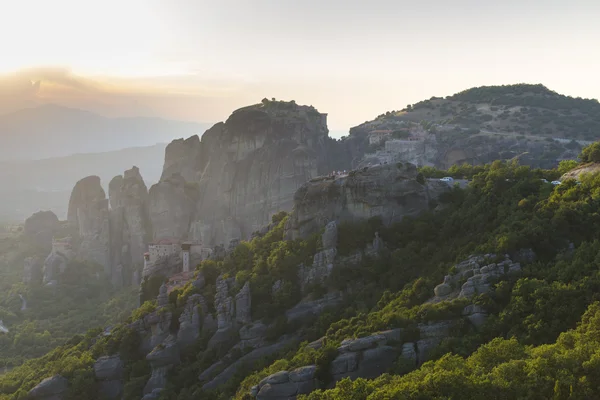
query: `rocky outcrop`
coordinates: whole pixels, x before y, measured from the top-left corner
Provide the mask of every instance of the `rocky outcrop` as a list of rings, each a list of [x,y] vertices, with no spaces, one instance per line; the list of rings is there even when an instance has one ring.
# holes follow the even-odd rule
[[[570,179],[580,180],[582,176],[587,174],[591,175],[600,172],[600,163],[589,163],[577,167],[567,172],[561,176],[560,181],[564,181]]]
[[[60,239],[62,243],[67,243],[70,245],[61,247],[54,246],[51,252],[44,261],[42,269],[43,281],[44,284],[56,283],[61,275],[65,270],[69,262],[75,257],[75,253],[71,248],[70,244],[73,240],[69,237]]]
[[[316,369],[316,365],[310,365],[295,369],[291,371],[280,371],[265,378],[256,386],[252,388],[251,395],[255,397],[259,400],[284,399],[296,398],[297,395],[310,393],[318,387],[318,383],[315,377]]]
[[[303,265],[299,265],[298,276],[303,293],[309,284],[322,284],[326,278],[330,275],[337,252],[337,224],[335,221],[331,221],[326,225],[325,230],[322,236],[322,245],[323,249],[314,255],[312,265],[308,266]]]
[[[306,321],[318,316],[325,310],[329,308],[334,308],[342,303],[342,297],[340,292],[332,292],[334,293],[329,293],[322,298],[310,301],[302,301],[298,304],[285,312],[288,323],[299,321]]]
[[[208,314],[208,308],[205,300],[203,296],[198,294],[194,294],[189,297],[185,304],[184,309],[179,319],[180,325],[177,335],[177,340],[181,348],[184,348],[192,344],[199,338],[202,326],[202,318]]]
[[[198,194],[198,186],[191,183],[187,183],[181,174],[173,174],[151,187],[149,193],[149,209],[153,230],[153,238],[157,240],[165,238],[185,239],[187,237]]]
[[[110,231],[109,216],[108,199],[102,199],[80,206],[77,210],[77,219],[79,223],[79,234],[81,242],[76,256],[80,259],[96,263],[102,266],[107,276],[111,276],[112,268],[110,253]]]
[[[129,170],[125,171],[123,176],[117,176],[109,183],[109,197],[111,208],[115,215],[111,220],[111,224],[116,228],[110,233],[113,244],[111,248],[113,256],[112,266],[131,263],[134,267],[139,268],[143,263],[143,255],[152,237],[152,231],[148,208],[149,206],[148,191],[138,168],[134,166]],[[121,248],[117,243],[120,239]]]
[[[160,307],[164,307],[168,305],[169,301],[167,292],[168,290],[165,283],[164,283],[160,286],[159,291],[159,293],[157,297],[157,306]]]
[[[305,238],[311,234],[317,232],[330,221],[335,220],[339,223],[365,221],[373,217],[380,217],[385,225],[398,222],[406,216],[414,216],[430,208],[432,202],[442,193],[449,190],[448,185],[438,181],[428,181],[421,183],[417,181],[417,169],[413,164],[391,164],[375,166],[352,171],[346,176],[323,177],[311,180],[301,187],[294,196],[294,208],[286,225],[286,239]]]
[[[299,106],[294,103],[265,101],[261,104],[246,107],[233,112],[226,122],[217,124],[203,134],[201,142],[196,135],[186,140],[179,139],[173,142],[166,148],[164,169],[161,181],[169,180],[175,174],[187,182],[197,184],[199,196],[191,219],[187,221],[190,236],[210,246],[229,243],[231,239],[248,238],[262,227],[269,224],[272,215],[282,210],[291,210],[294,192],[307,180],[328,170],[327,152],[329,139],[325,115],[311,107]],[[163,225],[160,221],[154,230],[162,231]],[[183,219],[176,227],[181,228],[185,225]]]
[[[290,336],[284,335],[275,343],[257,348],[251,351],[233,362],[225,360],[221,360],[202,373],[199,377],[200,382],[207,381],[202,388],[204,390],[213,390],[226,383],[231,379],[240,368],[252,366],[258,361],[277,353],[298,343],[298,338],[294,336]],[[230,363],[222,372],[210,379],[215,373],[213,372]],[[234,348],[240,349],[238,346]]]
[[[164,163],[161,179],[161,181],[168,179],[174,174],[178,174],[188,182],[194,182],[198,181],[198,174],[201,169],[201,161],[202,157],[201,150],[201,144],[198,135],[194,135],[186,139],[177,139],[173,141],[166,147]]]
[[[436,322],[432,322],[420,324],[418,325],[419,335],[419,339],[416,343],[418,366],[429,360],[431,356],[431,351],[437,347],[444,339],[451,336],[451,330],[455,323],[454,321],[440,321]]]
[[[226,341],[231,337],[234,332],[235,310],[235,304],[234,300],[229,294],[231,286],[232,286],[236,278],[225,279],[221,274],[216,281],[215,310],[216,310],[217,330],[211,338],[209,342],[209,346],[218,344]]]
[[[138,168],[134,166],[120,175],[112,179],[109,185],[109,196],[108,200],[101,186],[100,178],[96,176],[87,177],[77,182],[72,192],[69,204],[69,223],[77,228],[78,238],[77,258],[99,264],[104,268],[106,274],[116,288],[137,280],[132,278],[135,273],[142,270],[143,255],[152,237],[152,231],[148,208],[149,206],[148,192]]]
[[[168,371],[174,366],[180,363],[180,353],[175,337],[170,336],[162,343],[154,348],[152,352],[147,355],[146,358],[150,364],[152,371],[151,376],[144,388],[144,395],[152,393],[155,389],[164,389],[166,385]]]
[[[64,399],[68,388],[68,381],[63,377],[59,375],[54,376],[45,379],[28,393],[28,399],[33,400],[60,400]]]
[[[465,307],[462,312],[462,316],[466,317],[476,329],[481,328],[485,323],[487,319],[488,314],[486,310],[482,306],[474,304],[472,304]]]
[[[454,272],[444,277],[444,282],[435,287],[434,291],[435,297],[431,300],[435,302],[457,298],[463,298],[470,297],[477,294],[487,293],[491,288],[493,282],[505,276],[519,273],[521,269],[520,263],[513,262],[507,254],[500,262],[491,262],[498,259],[498,255],[490,254],[485,255],[472,255],[466,260],[458,264],[453,269]]]
[[[94,370],[95,376],[99,383],[99,390],[103,397],[107,399],[115,400],[120,398],[123,391],[123,363],[119,356],[106,356],[98,359],[94,365]]]
[[[89,176],[82,179],[76,183],[72,191],[69,202],[67,220],[75,228],[79,228],[79,224],[78,209],[82,208],[86,208],[91,204],[93,204],[97,201],[106,199],[106,195],[100,184],[100,178],[97,176]]]
[[[40,257],[32,256],[24,259],[23,279],[23,283],[28,284],[38,284],[42,282],[43,278],[43,261]]]
[[[237,324],[243,325],[248,324],[252,322],[251,315],[251,300],[250,283],[246,282],[240,291],[235,298],[235,320]]]
[[[56,215],[51,211],[40,211],[25,220],[23,232],[27,240],[41,250],[46,251],[50,251],[51,249],[53,235],[57,232],[60,227],[59,221]]]
[[[146,354],[148,353],[165,340],[169,336],[172,316],[172,313],[164,311],[166,309],[161,309],[146,315],[141,319],[135,321],[127,326],[135,331],[140,335],[141,341],[139,349],[141,353]]]

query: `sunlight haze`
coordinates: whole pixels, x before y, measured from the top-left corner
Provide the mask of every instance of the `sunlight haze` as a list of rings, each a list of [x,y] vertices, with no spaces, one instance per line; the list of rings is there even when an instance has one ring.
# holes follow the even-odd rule
[[[122,1],[24,0],[3,2],[5,11],[0,18],[0,65],[2,92],[23,99],[23,104],[54,103],[72,105],[108,115],[150,115],[194,121],[215,122],[226,119],[233,109],[273,97],[311,104],[328,114],[331,131],[343,131],[386,110],[401,109],[406,105],[432,96],[445,96],[470,87],[487,84],[542,83],[553,90],[573,96],[598,98],[600,81],[595,78],[600,61],[595,49],[600,37],[600,4],[595,1],[508,1],[497,3],[468,0],[411,2],[405,1],[329,1],[279,2],[268,0],[241,2],[134,0]],[[13,106],[0,96],[0,112],[12,111]],[[30,83],[40,80],[39,88]]]

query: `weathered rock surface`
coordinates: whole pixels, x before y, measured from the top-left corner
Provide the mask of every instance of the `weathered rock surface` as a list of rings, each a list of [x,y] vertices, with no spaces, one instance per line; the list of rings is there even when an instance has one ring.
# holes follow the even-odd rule
[[[26,239],[43,251],[51,251],[52,239],[54,234],[60,227],[59,221],[56,215],[51,211],[41,211],[36,213],[35,213],[30,217],[26,219],[23,231]]]
[[[96,379],[99,381],[99,389],[101,394],[108,399],[120,399],[123,389],[123,363],[119,356],[106,356],[98,359],[94,365],[94,371]]]
[[[168,371],[174,366],[180,363],[180,351],[175,337],[170,336],[162,343],[154,348],[146,357],[150,364],[152,369],[152,373],[150,378],[144,388],[144,394],[152,393],[155,389],[164,389],[166,385]]]
[[[440,344],[443,339],[450,337],[452,327],[454,326],[454,321],[440,321],[438,322],[432,322],[424,324],[419,324],[418,327],[420,334],[420,338],[416,345],[418,352],[417,360],[419,365],[420,365],[429,360],[431,355],[431,351]]]
[[[184,348],[192,344],[199,338],[202,326],[201,316],[204,316],[208,314],[208,308],[205,300],[203,296],[199,294],[194,294],[189,297],[184,307],[184,309],[179,319],[180,325],[177,335],[177,340],[181,348]]]
[[[478,329],[485,324],[488,314],[484,308],[478,305],[472,304],[467,306],[463,309],[462,314],[464,316],[472,323],[474,327]]]
[[[123,176],[117,176],[109,183],[109,197],[111,209],[115,210],[122,208],[123,227],[119,230],[124,233],[122,236],[122,246],[127,246],[126,250],[130,257],[129,261],[136,267],[140,267],[143,263],[143,254],[146,249],[146,245],[152,240],[152,231],[149,214],[148,205],[149,201],[147,188],[137,167],[133,166],[132,168],[124,172]],[[111,251],[116,254],[122,253],[121,248],[114,246]],[[120,234],[118,229],[112,235],[117,237]],[[113,265],[118,265],[118,261],[113,261]]]
[[[69,204],[68,219],[69,223],[76,224],[80,239],[80,245],[77,251],[77,257],[83,260],[97,263],[103,267],[109,277],[111,273],[110,240],[109,205],[105,193],[101,185],[100,178],[96,176],[89,176],[77,182],[72,192]]]
[[[167,147],[165,151],[165,157],[161,181],[167,179],[175,174],[179,174],[188,182],[194,182],[198,180],[198,174],[201,169],[201,163],[202,157],[200,140],[197,134],[185,139],[177,139],[172,141]]]
[[[160,286],[159,291],[159,293],[157,297],[157,306],[159,307],[163,307],[167,306],[169,301],[167,292],[168,290],[165,283],[164,283]]]
[[[59,375],[54,376],[45,379],[28,393],[28,398],[32,400],[60,400],[64,399],[68,386],[68,381],[63,377]]]
[[[438,181],[427,181],[424,185],[416,181],[417,169],[413,164],[391,164],[368,167],[350,172],[347,176],[323,177],[311,180],[302,186],[294,196],[294,208],[286,226],[286,239],[305,238],[325,226],[328,221],[335,220],[339,223],[365,221],[373,217],[380,217],[386,225],[398,222],[404,217],[417,215],[430,207],[430,202],[449,189],[448,185]]]
[[[132,329],[137,331],[141,338],[140,348],[140,352],[146,354],[153,350],[157,346],[163,342],[169,336],[172,314],[171,312],[165,312],[163,310],[158,310],[146,315],[141,319],[135,321],[127,326]]]
[[[269,224],[271,216],[280,210],[291,210],[295,191],[307,180],[328,170],[327,151],[329,141],[325,115],[310,107],[280,102],[264,102],[266,103],[243,108],[233,112],[226,122],[217,124],[203,134],[200,142],[196,135],[186,140],[173,141],[166,149],[162,180],[167,180],[174,174],[179,174],[187,183],[196,182],[199,186],[199,197],[191,220],[190,235],[208,245],[227,244],[232,239],[249,238],[252,233]]]
[[[261,399],[287,399],[294,398],[300,394],[307,394],[317,388],[317,383],[315,378],[316,366],[312,365],[299,368],[290,372],[286,371],[281,371],[271,375],[262,380],[258,385],[252,388],[251,396]]]
[[[456,265],[452,274],[445,276],[444,282],[435,287],[434,292],[434,298],[430,301],[437,302],[457,298],[470,297],[474,295],[488,292],[491,288],[492,282],[507,275],[519,273],[521,269],[520,263],[516,263],[511,260],[508,255],[505,255],[504,260],[497,262],[491,262],[499,257],[493,254],[487,254],[485,255],[472,255],[466,260]]]
[[[165,178],[150,188],[149,195],[149,212],[152,223],[153,231],[153,238],[156,240],[166,238],[184,239],[187,238],[191,220],[195,207],[198,190],[197,185],[186,182],[182,175],[176,173]]]
[[[100,183],[100,178],[97,176],[89,176],[82,179],[76,183],[70,197],[67,217],[68,221],[73,227],[77,228],[79,227],[78,208],[85,208],[97,201],[105,199],[106,195]]]
[[[260,359],[274,354],[298,342],[298,338],[293,336],[282,336],[276,343],[258,348],[239,358],[208,382],[203,385],[203,390],[213,390],[224,384],[235,375],[235,374],[242,366],[250,366]],[[205,381],[213,375],[212,371],[207,370],[202,373],[199,378],[200,381]],[[211,367],[210,369],[216,370],[224,364],[223,362],[218,362]]]
[[[237,323],[242,325],[250,323],[252,321],[251,316],[251,300],[250,283],[246,282],[240,291],[235,298],[235,320]]]
[[[306,366],[290,371],[281,371],[264,378],[257,386],[253,388],[255,397],[260,400],[285,399],[295,398],[300,394],[308,394],[317,388],[317,382],[315,377],[316,369],[315,365]]]
[[[209,347],[228,340],[233,333],[235,313],[235,304],[233,299],[229,293],[231,284],[233,285],[235,278],[224,279],[222,275],[217,278],[216,283],[215,307],[217,316],[217,330],[209,342]]]

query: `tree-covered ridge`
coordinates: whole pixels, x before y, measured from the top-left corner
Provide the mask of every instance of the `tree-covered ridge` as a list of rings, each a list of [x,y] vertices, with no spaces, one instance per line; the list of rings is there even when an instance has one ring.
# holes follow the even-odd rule
[[[339,263],[325,282],[308,289],[307,298],[318,298],[327,292],[349,293],[341,304],[304,325],[289,324],[282,315],[303,297],[296,276],[298,264],[308,262],[319,248],[318,237],[293,241],[284,240],[285,213],[275,216],[269,233],[242,243],[224,260],[203,262],[198,268],[207,283],[200,291],[191,284],[170,294],[168,306],[157,311],[153,299],[158,288],[147,283],[146,303],[132,315],[131,322],[153,313],[172,313],[172,329],[176,330],[183,306],[190,295],[198,292],[210,303],[214,297],[217,276],[234,278],[237,289],[249,281],[253,294],[252,309],[253,319],[262,319],[269,327],[269,341],[290,333],[309,341],[322,338],[323,346],[317,349],[303,344],[282,350],[279,354],[245,366],[216,391],[203,391],[197,376],[219,360],[237,360],[245,354],[230,352],[226,344],[209,348],[208,337],[202,337],[182,355],[182,362],[169,373],[168,385],[161,398],[171,400],[249,398],[250,388],[272,373],[312,364],[317,366],[316,376],[323,387],[331,383],[329,368],[343,339],[364,337],[390,328],[402,328],[407,340],[418,339],[418,324],[451,320],[456,322],[455,331],[442,342],[431,356],[439,361],[427,363],[415,371],[399,358],[388,374],[373,381],[338,382],[336,389],[311,394],[315,398],[451,398],[463,398],[461,388],[466,385],[466,399],[486,395],[485,388],[499,393],[497,398],[527,398],[526,393],[534,393],[541,398],[559,398],[569,398],[571,384],[579,398],[594,398],[600,395],[591,372],[597,345],[594,330],[600,281],[597,256],[600,252],[599,233],[600,175],[581,176],[579,183],[571,179],[557,186],[544,182],[560,175],[558,171],[535,170],[513,163],[495,162],[486,166],[459,166],[450,173],[469,177],[472,181],[467,189],[454,188],[431,206],[431,211],[386,228],[379,220],[339,225],[338,250],[344,258],[369,243],[377,231],[388,247],[377,257],[365,257],[359,263]],[[18,399],[42,379],[58,372],[71,381],[70,396],[83,393],[93,400],[99,395],[84,391],[95,383],[90,369],[94,359],[102,355],[120,354],[125,363],[125,400],[140,400],[142,389],[149,376],[148,362],[136,351],[140,337],[125,324],[115,327],[108,337],[96,331],[74,340],[37,361],[20,367],[0,377],[0,399]],[[432,303],[433,290],[458,263],[472,254],[516,255],[529,248],[538,258],[523,262],[522,273],[496,279],[493,291],[473,297]],[[490,313],[486,323],[479,330],[464,322],[461,313],[466,303],[474,303]],[[568,363],[544,363],[544,356],[559,358],[570,352]],[[564,366],[581,360],[581,366],[563,373]],[[271,290],[278,280],[285,282],[280,291]],[[559,336],[576,326],[583,317],[581,329]],[[513,373],[524,375],[509,381]]]
[[[527,107],[536,107],[554,110],[567,110],[576,109],[585,113],[596,113],[600,112],[600,103],[595,99],[589,99],[575,98],[559,94],[547,88],[541,84],[516,84],[512,85],[488,86],[477,87],[465,90],[446,98],[447,100],[461,101],[473,103],[488,103],[494,105],[520,106]]]
[[[535,346],[525,346],[514,337],[509,339],[497,338],[480,347],[466,359],[458,355],[448,354],[435,361],[428,362],[419,369],[404,376],[384,375],[374,380],[357,379],[353,382],[347,379],[338,383],[335,389],[314,392],[307,396],[299,396],[299,400],[327,400],[350,399],[356,400],[399,399],[446,399],[450,398],[473,399],[586,399],[597,398],[600,392],[599,380],[600,334],[600,303],[595,302],[588,307],[577,328],[561,334],[554,344]]]

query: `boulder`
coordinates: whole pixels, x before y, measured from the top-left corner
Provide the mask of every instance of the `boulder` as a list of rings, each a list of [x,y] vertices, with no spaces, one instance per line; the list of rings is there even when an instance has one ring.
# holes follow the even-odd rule
[[[362,358],[360,361],[358,371],[358,376],[369,379],[375,378],[389,370],[397,359],[398,353],[395,348],[388,346],[383,346],[366,350],[362,354]]]
[[[280,384],[268,384],[268,383],[261,387],[256,397],[259,400],[287,399],[297,394],[298,390],[297,384],[291,382]]]
[[[330,366],[330,370],[331,374],[335,376],[349,372],[355,371],[358,367],[358,360],[359,362],[358,354],[353,352],[339,354],[332,362]]]
[[[311,365],[307,366],[301,367],[294,370],[290,371],[289,376],[289,380],[293,382],[301,382],[311,380],[315,378],[316,369],[316,365]]]
[[[123,363],[119,356],[104,356],[106,357],[101,357],[95,362],[94,366],[94,370],[96,379],[101,380],[110,380],[121,379],[123,374]]]
[[[387,340],[385,336],[381,334],[376,334],[365,337],[356,339],[347,339],[342,341],[341,345],[338,350],[342,353],[349,352],[355,352],[371,348],[376,346],[381,343],[385,343]]]
[[[68,381],[63,377],[59,375],[54,376],[45,379],[41,382],[28,393],[29,399],[34,400],[62,400],[64,397],[68,388]]]

